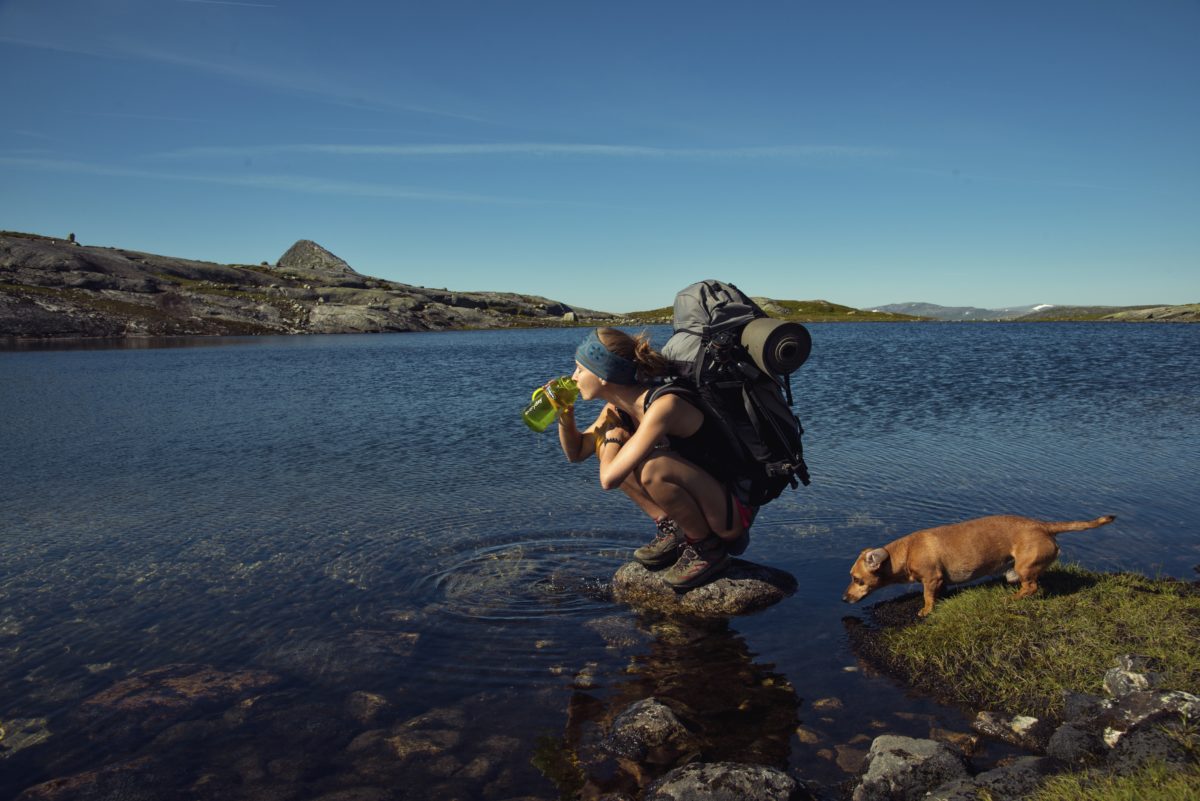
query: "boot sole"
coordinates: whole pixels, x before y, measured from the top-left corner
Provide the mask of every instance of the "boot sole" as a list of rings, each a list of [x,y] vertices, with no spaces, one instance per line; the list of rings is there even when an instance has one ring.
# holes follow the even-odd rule
[[[666,579],[663,581],[676,590],[681,591],[696,588],[712,581],[719,577],[729,566],[731,560],[727,559],[718,565],[714,566],[694,577],[682,582],[676,583],[670,581]]]
[[[674,564],[677,560],[679,556],[652,558],[642,558],[634,554],[634,560],[647,569],[654,569],[668,567]]]

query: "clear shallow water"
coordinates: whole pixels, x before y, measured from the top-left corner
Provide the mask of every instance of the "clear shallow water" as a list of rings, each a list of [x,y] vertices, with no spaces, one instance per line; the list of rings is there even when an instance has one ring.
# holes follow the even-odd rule
[[[833,757],[865,747],[860,738],[884,730],[926,736],[931,725],[962,727],[961,717],[857,669],[841,620],[862,611],[839,603],[850,561],[860,549],[930,525],[1001,512],[1065,520],[1117,514],[1113,526],[1060,538],[1064,558],[1094,569],[1131,569],[1190,578],[1200,555],[1194,511],[1194,444],[1200,431],[1200,327],[1140,325],[838,325],[813,325],[814,357],[793,377],[814,484],[774,502],[760,516],[747,557],[787,569],[801,581],[798,595],[758,615],[700,629],[635,614],[608,601],[606,580],[653,531],[621,497],[598,490],[594,463],[566,465],[553,435],[528,433],[517,417],[532,387],[570,368],[577,330],[223,340],[186,348],[0,352],[0,718],[45,739],[0,760],[0,798],[45,780],[105,769],[89,788],[113,781],[168,788],[180,797],[307,798],[350,788],[417,788],[428,798],[557,797],[556,787],[528,763],[551,738],[581,743],[599,720],[651,693],[688,707],[708,736],[707,755],[769,762],[825,783],[844,777]],[[174,664],[209,667],[228,675],[261,669],[276,680],[249,708],[218,692],[160,724],[88,702],[131,675]],[[409,745],[372,750],[373,731]],[[797,720],[818,739],[794,737]]]

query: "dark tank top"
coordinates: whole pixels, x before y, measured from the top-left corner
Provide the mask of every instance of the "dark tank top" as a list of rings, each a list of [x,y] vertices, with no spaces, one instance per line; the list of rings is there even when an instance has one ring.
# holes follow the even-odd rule
[[[699,406],[693,403],[688,390],[679,390],[666,392],[652,390],[647,396],[644,408],[647,411],[656,400],[666,394],[678,395],[686,402],[702,413],[703,421],[694,433],[686,437],[667,435],[670,449],[686,460],[696,465],[720,481],[725,482],[731,477],[727,474],[728,466],[736,463],[734,455],[730,453],[724,436],[717,423]],[[622,422],[631,432],[637,427],[632,418],[624,412],[618,412]]]

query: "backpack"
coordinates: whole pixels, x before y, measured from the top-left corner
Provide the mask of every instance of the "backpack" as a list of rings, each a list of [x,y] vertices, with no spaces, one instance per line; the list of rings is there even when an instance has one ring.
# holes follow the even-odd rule
[[[677,293],[674,305],[673,334],[661,351],[672,364],[674,378],[653,392],[646,402],[664,394],[683,394],[717,424],[726,441],[715,444],[728,467],[720,477],[752,506],[760,506],[778,497],[785,488],[811,483],[802,449],[803,426],[791,410],[792,398],[789,373],[801,365],[811,349],[811,338],[801,324],[771,320],[756,303],[733,285],[709,279],[692,285]]]

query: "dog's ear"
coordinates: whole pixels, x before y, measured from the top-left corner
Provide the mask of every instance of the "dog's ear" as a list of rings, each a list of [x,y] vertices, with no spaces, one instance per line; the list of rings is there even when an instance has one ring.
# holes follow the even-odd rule
[[[883,548],[876,548],[865,553],[863,557],[865,566],[872,572],[878,572],[889,557],[887,550]]]

